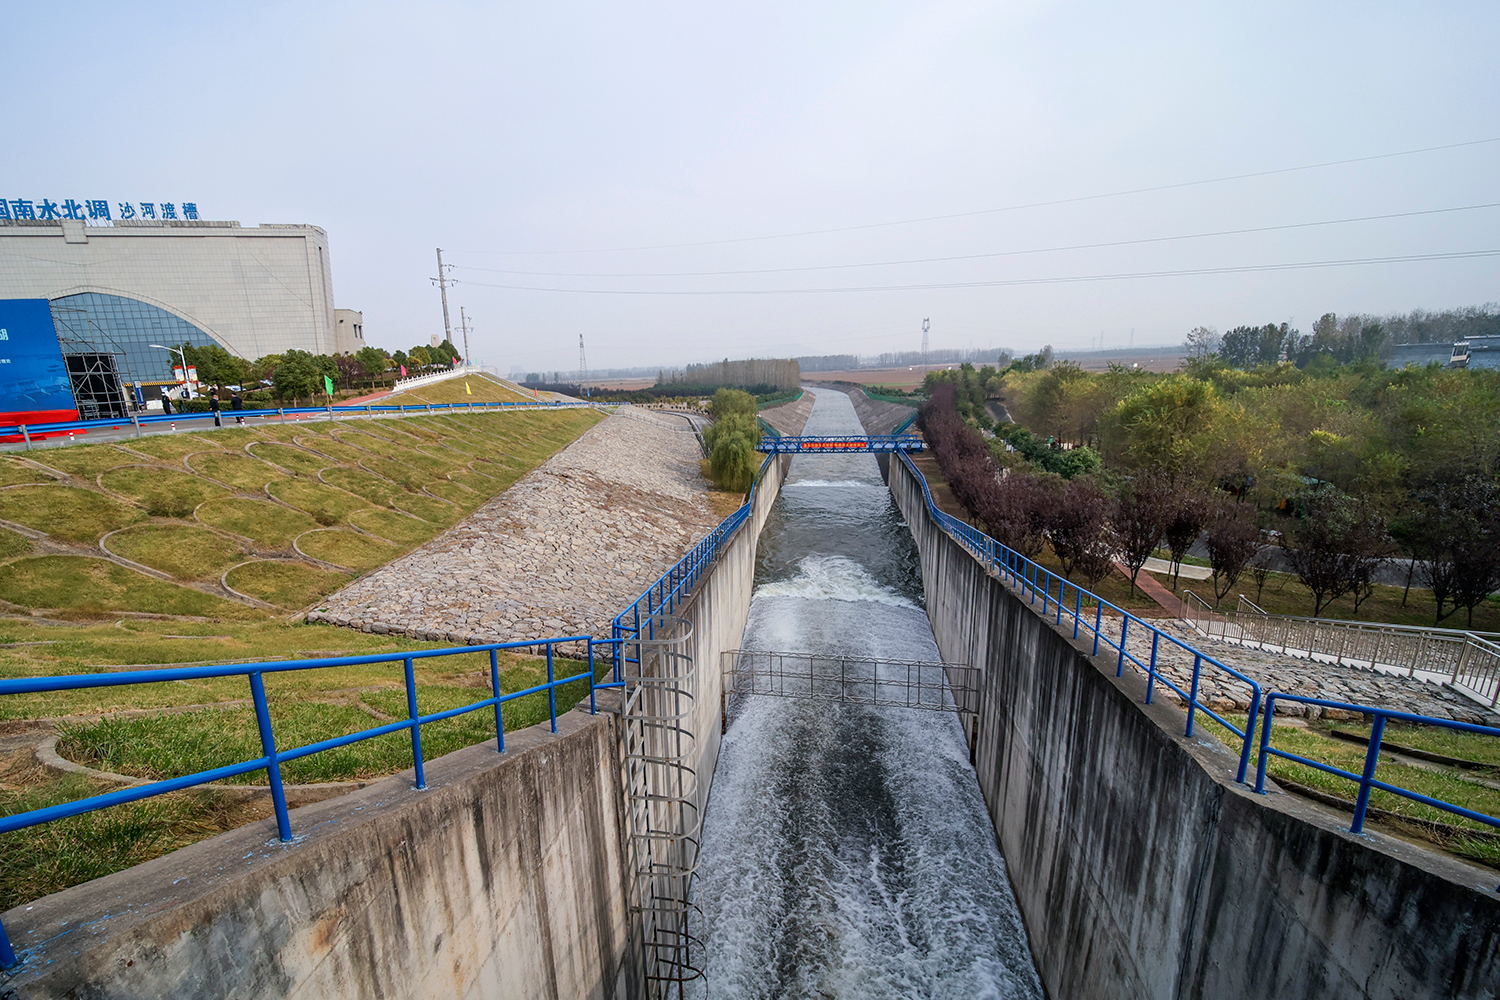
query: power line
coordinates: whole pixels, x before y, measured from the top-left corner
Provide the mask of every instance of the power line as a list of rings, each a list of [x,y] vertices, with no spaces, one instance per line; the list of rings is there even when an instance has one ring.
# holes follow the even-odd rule
[[[1479,204],[1336,219],[1114,241],[956,255],[863,262],[747,269],[661,272],[573,272],[533,271],[450,264],[460,270],[537,277],[624,278],[661,278],[752,275],[850,269],[932,263],[943,263],[1093,249],[1115,248],[1177,241],[1242,235],[1407,218],[1485,209],[1500,208],[1500,202]]]
[[[949,289],[1055,284],[1309,269],[1425,261],[1481,258],[1500,256],[1500,248],[1408,255],[1188,269],[957,282],[810,288],[686,290],[636,290],[554,287],[478,282],[466,282],[470,285],[510,290],[571,294],[648,296],[661,295],[713,296],[720,295],[821,294]]]
[[[581,248],[554,250],[477,250],[452,252],[489,255],[514,256],[631,252],[715,246],[833,234],[957,219],[1046,207],[1050,207],[1250,179],[1470,147],[1500,142],[1498,137],[1493,137],[1299,165],[1056,199],[1022,203],[986,209],[827,228],[742,237],[660,244],[603,248]]]

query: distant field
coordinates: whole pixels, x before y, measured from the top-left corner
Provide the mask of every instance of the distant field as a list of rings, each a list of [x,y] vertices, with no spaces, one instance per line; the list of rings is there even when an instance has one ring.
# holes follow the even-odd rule
[[[408,403],[412,402],[435,403],[475,403],[532,401],[532,396],[520,394],[492,379],[482,375],[472,374],[465,376],[457,376],[396,394],[376,402]]]
[[[864,369],[833,371],[803,372],[803,379],[809,381],[844,381],[867,385],[883,385],[909,389],[920,385],[927,371],[938,371],[958,365],[942,365],[916,366],[879,369]]]

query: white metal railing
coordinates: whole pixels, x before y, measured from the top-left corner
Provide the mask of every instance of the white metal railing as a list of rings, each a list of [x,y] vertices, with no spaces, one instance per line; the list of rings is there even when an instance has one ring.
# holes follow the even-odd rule
[[[479,372],[478,366],[468,365],[463,365],[441,371],[399,379],[394,383],[392,391],[402,391],[438,382],[457,375],[472,374]]]
[[[1240,594],[1235,611],[1217,610],[1193,592],[1184,590],[1183,617],[1194,630],[1205,636],[1303,658],[1328,660],[1340,664],[1415,677],[1449,685],[1457,691],[1492,708],[1500,704],[1500,634],[1453,629],[1269,614]]]

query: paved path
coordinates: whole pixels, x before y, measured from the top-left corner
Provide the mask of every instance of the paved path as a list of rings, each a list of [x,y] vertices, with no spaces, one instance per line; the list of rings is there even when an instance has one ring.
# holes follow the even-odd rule
[[[336,593],[307,616],[308,620],[438,641],[472,643],[579,634],[607,635],[609,621],[719,520],[708,503],[697,465],[701,456],[695,436],[679,418],[638,410],[606,419],[448,532]]]

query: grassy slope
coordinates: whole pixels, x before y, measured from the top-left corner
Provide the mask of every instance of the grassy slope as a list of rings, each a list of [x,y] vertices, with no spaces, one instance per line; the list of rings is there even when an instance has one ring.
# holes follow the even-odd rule
[[[367,570],[437,535],[600,420],[593,412],[569,410],[441,416],[240,428],[0,456],[0,491],[0,518],[45,534],[40,540],[0,527],[0,600],[0,671],[2,677],[42,676],[120,668],[394,652],[437,645],[287,621],[284,613],[238,597],[218,585],[227,567],[231,586],[285,609],[303,608]],[[169,754],[166,772],[181,773],[257,754],[243,678],[116,687],[0,698],[0,725],[62,719],[65,751],[82,760],[145,774],[131,754]],[[200,791],[175,794],[0,837],[0,909],[93,878],[266,815],[263,804],[228,805]],[[399,700],[399,664],[328,670],[267,678],[273,714],[288,743],[305,743],[372,725]],[[0,810],[10,813],[108,790],[85,776],[59,777],[35,764],[29,745],[0,757]],[[487,661],[416,661],[419,704],[425,712],[483,698]],[[390,774],[410,765],[409,743],[386,738],[329,758],[311,757],[289,781]],[[437,753],[493,736],[493,716],[480,711],[436,726],[427,742]],[[533,683],[538,669],[529,657],[501,660],[507,690]],[[534,723],[546,704],[532,699],[506,708],[507,729]],[[111,710],[200,706],[184,715],[102,719]],[[156,569],[166,580],[103,557],[108,553]],[[585,689],[558,697],[566,708]]]
[[[423,386],[382,399],[379,403],[469,403],[534,401],[528,396],[522,395],[485,376],[472,374],[467,376],[459,376]],[[466,393],[465,383],[472,391]]]

